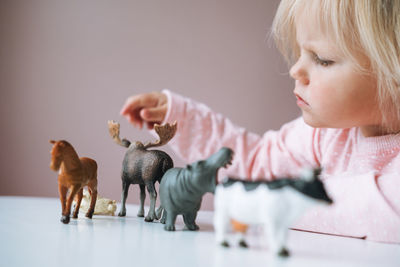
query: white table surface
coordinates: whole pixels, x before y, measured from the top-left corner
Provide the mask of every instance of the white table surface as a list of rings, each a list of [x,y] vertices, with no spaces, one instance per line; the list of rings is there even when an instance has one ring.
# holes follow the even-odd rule
[[[67,225],[60,223],[61,206],[59,200],[54,198],[11,197],[1,196],[0,203],[0,266],[138,266],[142,267],[153,266],[183,266],[187,267],[198,266],[315,266],[400,266],[400,245],[377,243],[357,239],[317,234],[290,230],[288,246],[292,256],[287,259],[280,259],[269,252],[267,243],[260,238],[260,230],[254,227],[248,235],[249,250],[237,247],[225,248],[215,245],[212,221],[213,212],[203,211],[198,213],[197,224],[201,227],[199,232],[183,231],[183,223],[180,215],[176,223],[177,232],[164,232],[163,225],[157,222],[147,223],[141,218],[135,217],[138,207],[134,205],[127,205],[127,216],[123,218],[116,216],[93,216],[92,221],[80,214],[78,220],[73,220]]]

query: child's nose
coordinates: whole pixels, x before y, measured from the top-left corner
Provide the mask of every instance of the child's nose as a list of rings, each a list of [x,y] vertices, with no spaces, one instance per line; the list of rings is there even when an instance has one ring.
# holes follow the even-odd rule
[[[302,64],[301,59],[300,59],[291,67],[290,72],[290,74],[292,78],[298,81],[302,84],[304,85],[308,85],[309,83],[309,79],[308,74],[303,65]]]

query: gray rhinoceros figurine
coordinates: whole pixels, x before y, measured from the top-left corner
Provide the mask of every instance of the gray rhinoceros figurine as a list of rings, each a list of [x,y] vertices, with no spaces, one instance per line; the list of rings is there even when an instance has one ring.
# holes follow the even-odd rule
[[[175,223],[177,215],[182,214],[186,228],[189,230],[198,230],[199,228],[195,221],[198,212],[200,208],[203,195],[208,192],[214,193],[216,186],[218,169],[231,164],[233,155],[233,151],[229,148],[223,147],[217,152],[205,160],[198,161],[186,166],[186,168],[171,168],[165,173],[161,180],[159,189],[161,205],[164,211],[160,222],[165,224],[164,229],[168,231],[175,231]]]

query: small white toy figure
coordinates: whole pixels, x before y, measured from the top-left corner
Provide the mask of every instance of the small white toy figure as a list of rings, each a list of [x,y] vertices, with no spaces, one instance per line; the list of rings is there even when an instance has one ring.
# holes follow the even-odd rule
[[[226,239],[232,220],[235,224],[236,229],[240,224],[249,225],[262,225],[271,250],[280,256],[285,257],[289,256],[289,253],[285,246],[287,239],[288,229],[293,222],[308,208],[319,203],[324,203],[331,204],[332,201],[327,194],[322,183],[319,178],[321,169],[310,170],[300,179],[291,179],[287,178],[270,181],[245,181],[236,179],[228,178],[221,184],[218,185],[215,192],[215,205],[214,226],[216,233],[216,242],[228,248],[229,244]],[[243,247],[247,247],[244,237],[245,228],[241,225],[242,230],[239,230],[243,235],[239,243]]]
[[[115,212],[117,208],[116,203],[116,201],[98,196],[97,199],[94,212],[94,215],[108,215],[115,216]],[[84,190],[83,192],[83,196],[80,208],[81,213],[82,212],[86,212],[89,207],[90,203],[90,195],[88,191]]]

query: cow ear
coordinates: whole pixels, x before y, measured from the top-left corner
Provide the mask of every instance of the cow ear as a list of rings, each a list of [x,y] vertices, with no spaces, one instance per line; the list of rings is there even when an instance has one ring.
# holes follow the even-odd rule
[[[49,140],[49,143],[54,144],[57,142],[54,140]]]

